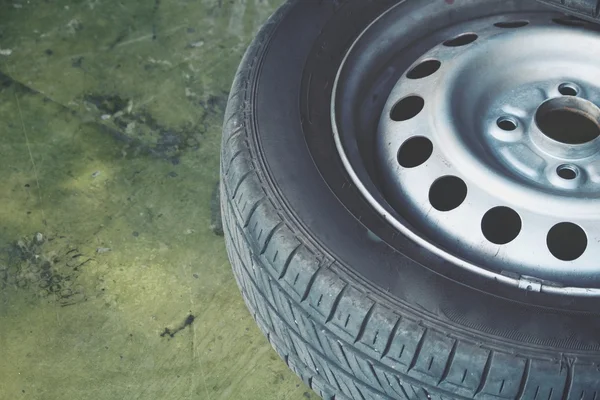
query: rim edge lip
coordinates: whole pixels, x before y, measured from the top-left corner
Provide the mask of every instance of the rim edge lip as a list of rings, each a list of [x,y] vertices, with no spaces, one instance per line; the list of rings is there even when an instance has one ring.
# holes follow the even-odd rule
[[[357,37],[347,51],[338,69],[332,89],[332,94],[330,104],[330,112],[333,136],[337,151],[347,172],[353,183],[359,190],[361,194],[380,215],[398,231],[415,243],[441,258],[467,271],[497,282],[527,291],[557,295],[581,297],[600,297],[600,288],[570,287],[544,284],[545,281],[534,277],[522,276],[518,279],[494,272],[449,253],[440,247],[414,232],[397,219],[394,214],[386,209],[369,191],[357,174],[347,154],[338,128],[336,110],[338,90],[342,73],[351,54],[368,30],[374,25],[385,15],[396,7],[391,7],[368,25]]]

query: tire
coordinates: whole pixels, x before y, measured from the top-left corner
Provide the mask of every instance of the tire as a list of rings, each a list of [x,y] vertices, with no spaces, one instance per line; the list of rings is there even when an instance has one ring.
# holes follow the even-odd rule
[[[249,48],[235,77],[225,117],[221,157],[221,205],[227,250],[242,295],[257,324],[287,365],[323,399],[557,399],[594,400],[600,395],[600,319],[597,300],[532,293],[464,274],[391,228],[368,205],[351,182],[335,150],[328,114],[333,79],[349,45],[372,21],[401,1],[329,0],[318,1],[290,0],[268,20]],[[465,0],[443,18],[468,18],[485,8],[490,15],[501,9],[539,9],[534,1]],[[407,0],[398,7],[434,2],[438,0]],[[451,7],[451,0],[439,7]]]

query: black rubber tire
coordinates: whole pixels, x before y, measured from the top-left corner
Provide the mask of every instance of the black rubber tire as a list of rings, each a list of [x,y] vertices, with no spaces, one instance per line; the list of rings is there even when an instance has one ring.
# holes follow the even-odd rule
[[[357,191],[352,189],[331,142],[331,126],[327,127],[328,112],[303,91],[308,81],[318,85],[318,78],[307,79],[314,53],[328,62],[315,66],[333,77],[348,44],[372,21],[400,0],[293,0],[286,3],[264,26],[244,56],[233,85],[225,117],[221,163],[221,206],[228,253],[242,294],[254,318],[280,356],[312,389],[325,399],[549,399],[595,400],[600,393],[600,319],[598,313],[581,309],[599,307],[596,300],[582,302],[506,291],[498,284],[488,283],[485,292],[480,285],[465,285],[435,272],[448,266],[398,234],[389,234],[390,229],[364,206]],[[331,81],[315,96],[327,103],[331,93]],[[478,3],[501,4],[500,0],[462,0],[464,7]],[[377,233],[385,242],[369,240],[366,225]],[[520,7],[520,1],[502,1],[503,6]],[[403,3],[432,2],[438,0],[409,0]],[[308,111],[298,105],[308,100]],[[453,1],[438,1],[448,7]]]

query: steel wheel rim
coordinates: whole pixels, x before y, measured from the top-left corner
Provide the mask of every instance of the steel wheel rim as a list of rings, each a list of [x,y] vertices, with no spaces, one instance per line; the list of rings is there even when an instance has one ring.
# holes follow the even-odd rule
[[[545,94],[527,116],[522,110],[530,110],[518,102],[510,107],[495,107],[494,102],[502,101],[502,96],[495,96],[479,120],[488,130],[478,145],[487,145],[486,151],[502,148],[495,142],[526,146],[516,138],[521,138],[552,162],[535,172],[540,181],[529,181],[524,171],[494,154],[490,161],[467,151],[465,137],[451,131],[457,125],[434,117],[440,114],[468,120],[461,112],[475,108],[482,102],[475,99],[471,107],[458,110],[452,108],[453,90],[439,88],[448,85],[459,86],[474,70],[471,66],[482,60],[481,56],[493,49],[513,47],[526,36],[556,44],[556,38],[563,40],[576,38],[600,44],[598,33],[582,28],[578,29],[557,23],[559,15],[547,13],[524,14],[483,18],[448,30],[455,33],[422,53],[401,76],[386,101],[376,136],[376,167],[380,180],[376,192],[356,163],[356,153],[338,125],[338,92],[347,62],[375,21],[351,47],[339,71],[334,87],[331,108],[334,137],[339,154],[351,179],[374,209],[396,229],[421,246],[457,266],[490,279],[531,291],[579,296],[600,296],[600,290],[594,284],[592,276],[597,270],[590,261],[599,255],[592,242],[597,224],[582,223],[580,218],[565,214],[564,202],[583,203],[590,209],[589,194],[596,192],[590,183],[590,167],[599,138],[585,138],[582,143],[556,146],[557,141],[540,131],[535,120],[538,108],[550,100],[567,98],[575,102],[589,102],[593,111],[600,102],[600,89],[589,78],[544,76]],[[557,203],[540,214],[550,222],[539,224],[530,208],[536,198]],[[449,193],[446,186],[459,193],[458,199],[432,204],[436,185],[439,193]],[[579,237],[565,254],[560,245],[565,236],[582,234],[584,245]],[[531,249],[531,236],[537,236],[536,245],[546,258],[542,264]],[[524,212],[519,201],[523,191],[529,195]],[[488,195],[485,201],[472,199],[481,190]],[[500,181],[480,187],[476,183],[494,178]],[[507,61],[518,58],[523,49],[518,49]],[[578,204],[569,208],[587,216]],[[462,128],[460,132],[472,135],[475,130]],[[495,229],[507,221],[510,229]],[[451,230],[462,223],[469,229]],[[515,158],[508,150],[503,150],[502,155]],[[516,87],[531,85],[532,79]],[[467,188],[462,196],[461,182]],[[477,252],[465,251],[478,246]],[[457,153],[449,160],[448,153]],[[521,68],[532,68],[525,63]]]

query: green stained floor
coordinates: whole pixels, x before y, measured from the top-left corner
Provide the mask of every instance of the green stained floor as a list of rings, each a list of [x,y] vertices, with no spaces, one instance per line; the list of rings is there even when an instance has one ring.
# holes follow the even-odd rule
[[[252,36],[282,0],[45,0],[0,1],[0,367],[0,399],[233,399],[256,400],[316,398],[286,367],[259,332],[241,300],[226,256],[223,239],[211,231],[211,196],[217,180],[221,124],[227,96],[235,70]]]

